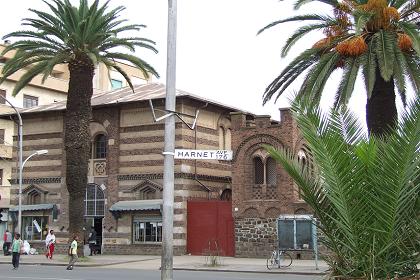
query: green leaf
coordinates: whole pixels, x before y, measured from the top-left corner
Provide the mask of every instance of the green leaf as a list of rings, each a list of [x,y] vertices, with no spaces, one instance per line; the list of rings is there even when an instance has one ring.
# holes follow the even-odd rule
[[[376,68],[377,70],[376,55],[374,49],[375,44],[374,40],[371,40],[368,44],[368,49],[366,53],[361,56],[363,56],[361,60],[362,68],[362,72],[365,83],[365,86],[368,98],[370,98],[371,97],[376,78]]]
[[[381,75],[385,81],[389,81],[393,73],[394,53],[394,49],[396,46],[396,35],[381,29],[374,35],[376,45],[375,47],[376,55],[378,60],[379,68]]]
[[[346,58],[345,63],[343,74],[336,96],[335,107],[340,106],[346,105],[348,102],[354,89],[354,87],[358,72],[361,59],[363,59],[363,56],[360,56],[356,58]]]

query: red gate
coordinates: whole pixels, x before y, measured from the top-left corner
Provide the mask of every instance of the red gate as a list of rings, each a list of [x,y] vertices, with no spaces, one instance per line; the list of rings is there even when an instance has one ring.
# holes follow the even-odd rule
[[[205,255],[209,253],[213,253],[217,251],[220,256],[234,256],[234,232],[233,227],[232,206],[231,201],[188,201],[187,208],[187,251],[193,255]]]

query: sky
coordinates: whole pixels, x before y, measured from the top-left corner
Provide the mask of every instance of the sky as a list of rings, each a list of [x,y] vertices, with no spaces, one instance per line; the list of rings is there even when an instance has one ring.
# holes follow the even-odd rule
[[[299,82],[294,83],[285,96],[276,102],[271,101],[262,107],[262,96],[265,88],[297,54],[320,39],[320,33],[307,37],[294,47],[286,58],[281,58],[280,51],[287,38],[299,26],[294,23],[283,24],[268,30],[257,36],[258,30],[273,21],[296,14],[291,5],[296,1],[288,0],[283,1],[273,0],[178,0],[177,53],[176,87],[186,91],[258,114],[271,115],[273,119],[279,119],[279,108],[288,107],[288,97],[299,88]],[[144,24],[148,26],[136,34],[154,40],[157,44],[158,54],[145,50],[140,50],[135,53],[157,69],[162,78],[154,80],[165,84],[166,68],[167,11],[167,0],[110,0],[110,8],[121,4],[127,8],[120,16],[129,20],[129,23]],[[7,3],[7,10],[0,19],[0,36],[19,29],[22,18],[32,16],[28,8],[45,10],[45,4],[40,0],[14,0]],[[361,117],[364,117],[365,98],[363,86],[359,81],[356,87],[356,93],[350,101],[350,108]],[[327,84],[324,96],[320,103],[326,108],[336,90],[336,83],[340,76],[337,72]],[[318,3],[304,6],[300,13],[319,11],[322,13],[329,12],[326,5]]]

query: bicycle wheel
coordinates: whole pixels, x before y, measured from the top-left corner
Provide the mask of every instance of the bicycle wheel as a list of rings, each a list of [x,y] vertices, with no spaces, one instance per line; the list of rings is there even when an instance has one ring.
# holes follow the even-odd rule
[[[277,265],[276,260],[272,254],[267,260],[266,263],[267,269],[270,270],[276,267]]]
[[[282,252],[280,255],[280,267],[289,267],[292,263],[292,259],[291,255],[285,252]]]

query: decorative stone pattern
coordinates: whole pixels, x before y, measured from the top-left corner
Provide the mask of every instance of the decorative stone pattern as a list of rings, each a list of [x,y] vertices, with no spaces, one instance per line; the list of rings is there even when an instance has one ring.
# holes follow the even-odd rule
[[[264,219],[258,218],[235,218],[235,251],[237,257],[265,257],[269,255],[272,250],[276,247],[277,238],[276,225],[276,218],[270,218]]]
[[[296,187],[291,179],[282,167],[278,164],[268,172],[267,165],[269,155],[262,145],[269,145],[276,148],[285,147],[291,150],[295,150],[302,146],[302,139],[298,132],[297,127],[288,109],[282,109],[280,122],[272,122],[268,116],[257,116],[253,119],[242,113],[232,113],[232,147],[234,151],[234,157],[232,167],[232,204],[235,223],[235,241],[236,255],[242,257],[267,257],[276,246],[277,238],[276,219],[282,214],[294,214],[298,211],[306,213],[310,213],[308,205],[299,199]],[[256,172],[253,160],[255,156],[260,157],[265,167],[265,182],[270,175],[275,184],[268,182],[262,184],[255,184],[256,178],[254,172]]]

